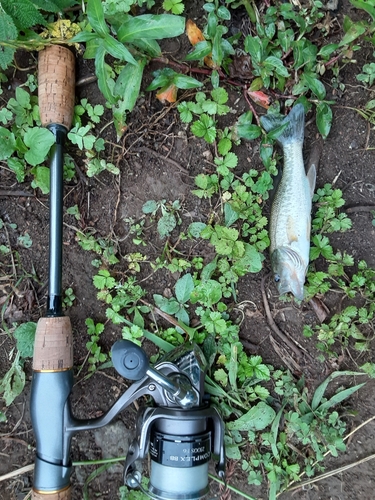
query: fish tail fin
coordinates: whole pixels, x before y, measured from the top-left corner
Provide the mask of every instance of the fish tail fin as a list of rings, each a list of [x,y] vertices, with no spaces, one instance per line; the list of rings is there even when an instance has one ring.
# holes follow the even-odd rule
[[[281,145],[285,145],[291,142],[303,142],[304,136],[304,130],[305,114],[304,107],[300,102],[294,106],[288,115],[284,117],[270,114],[261,117],[261,123],[265,130],[268,132],[283,125],[287,125],[278,137],[277,140]]]

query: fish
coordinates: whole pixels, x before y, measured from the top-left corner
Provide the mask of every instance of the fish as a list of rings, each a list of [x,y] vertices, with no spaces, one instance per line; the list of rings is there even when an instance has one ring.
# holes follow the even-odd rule
[[[269,226],[271,267],[279,294],[282,295],[291,292],[297,300],[304,300],[304,285],[309,261],[312,201],[316,180],[316,168],[313,163],[306,174],[303,159],[303,151],[305,112],[302,103],[297,103],[287,116],[268,114],[261,117],[261,123],[266,132],[270,132],[276,128],[284,126],[276,140],[282,148],[284,160],[282,176],[276,189],[272,205]]]

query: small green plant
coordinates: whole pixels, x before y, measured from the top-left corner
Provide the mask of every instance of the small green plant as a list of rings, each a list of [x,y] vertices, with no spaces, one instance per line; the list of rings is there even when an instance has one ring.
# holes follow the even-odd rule
[[[66,308],[72,307],[76,297],[74,293],[72,288],[67,288],[64,293],[63,305],[65,309]]]
[[[168,298],[158,294],[154,294],[153,297],[155,303],[157,307],[168,314],[175,316],[180,321],[186,325],[190,324],[189,315],[186,309],[187,303],[190,299],[191,294],[194,289],[194,284],[192,276],[189,274],[185,274],[175,283],[175,291],[176,297],[172,297]]]
[[[74,217],[78,222],[81,218],[81,216],[79,210],[78,205],[74,205],[74,206],[67,208],[66,213],[70,215],[74,216]]]
[[[89,350],[90,356],[88,357],[89,369],[88,368],[89,373],[93,373],[98,367],[98,365],[104,363],[108,359],[108,355],[102,352],[101,348],[98,344],[100,337],[104,330],[104,324],[100,323],[95,324],[91,318],[87,318],[85,322],[87,327],[87,332],[90,338],[90,339],[86,344],[86,348]]]
[[[14,331],[13,335],[17,342],[17,350],[10,368],[0,382],[0,392],[3,396],[6,406],[9,406],[17,396],[21,394],[24,388],[26,380],[26,376],[23,369],[25,360],[33,356],[33,351],[36,328],[36,324],[32,322],[28,322],[20,325]],[[10,360],[14,354],[14,348],[10,354]]]
[[[371,87],[373,84],[375,80],[375,63],[368,63],[363,66],[362,70],[363,72],[357,75],[356,76],[357,80],[365,84],[366,86]]]
[[[162,3],[163,8],[167,11],[169,11],[173,14],[179,15],[183,13],[185,8],[182,0],[164,0],[163,5]]]
[[[338,209],[344,205],[345,201],[342,196],[342,191],[339,189],[333,189],[331,184],[325,184],[323,188],[318,188],[314,194],[313,201],[318,208],[312,221],[312,230],[321,233],[330,233],[338,231],[343,232],[351,229],[352,223],[348,216],[344,213],[338,213]]]
[[[158,212],[162,213],[158,220],[157,228],[160,238],[164,238],[169,237],[173,230],[176,228],[177,224],[181,224],[181,220],[178,212],[181,208],[180,200],[176,200],[171,203],[167,203],[166,200],[157,201],[153,200],[149,200],[143,205],[142,210],[144,214],[150,215],[150,217],[155,218]]]
[[[135,245],[139,245],[146,246],[146,244],[143,238],[143,234],[145,222],[145,221],[144,217],[137,221],[135,219],[131,217],[126,217],[128,218],[124,218],[124,222],[128,225],[127,233],[128,235],[132,235],[132,241]]]
[[[89,232],[85,233],[77,230],[76,237],[78,242],[81,247],[85,250],[89,251],[93,251],[101,257],[105,263],[116,264],[119,260],[116,255],[117,249],[114,243],[111,239],[107,238],[96,238],[95,235]]]

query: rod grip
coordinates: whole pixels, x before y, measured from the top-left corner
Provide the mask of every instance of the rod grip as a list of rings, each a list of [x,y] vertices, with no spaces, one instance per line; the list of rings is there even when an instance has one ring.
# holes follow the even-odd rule
[[[64,490],[51,493],[44,493],[38,492],[33,490],[32,493],[31,499],[34,500],[71,500],[71,488],[69,485],[69,487],[64,489]]]
[[[51,45],[39,52],[38,69],[38,92],[40,116],[42,125],[47,126],[51,124],[61,124],[69,130],[71,126],[74,112],[75,86],[75,58],[70,49],[57,45]]]
[[[73,365],[73,339],[70,318],[65,316],[53,317],[40,318],[37,325],[34,347],[33,368],[36,371],[62,371],[70,369]]]

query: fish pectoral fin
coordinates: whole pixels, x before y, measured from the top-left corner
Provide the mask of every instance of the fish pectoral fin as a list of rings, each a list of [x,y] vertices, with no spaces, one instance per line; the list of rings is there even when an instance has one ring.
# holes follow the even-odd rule
[[[311,199],[313,197],[315,188],[317,172],[316,174],[316,167],[314,163],[310,166],[310,167],[307,173],[307,178],[309,183]]]
[[[291,216],[289,216],[287,222],[287,234],[289,245],[290,243],[298,241],[298,235],[295,229],[296,227],[296,223],[293,217]]]

